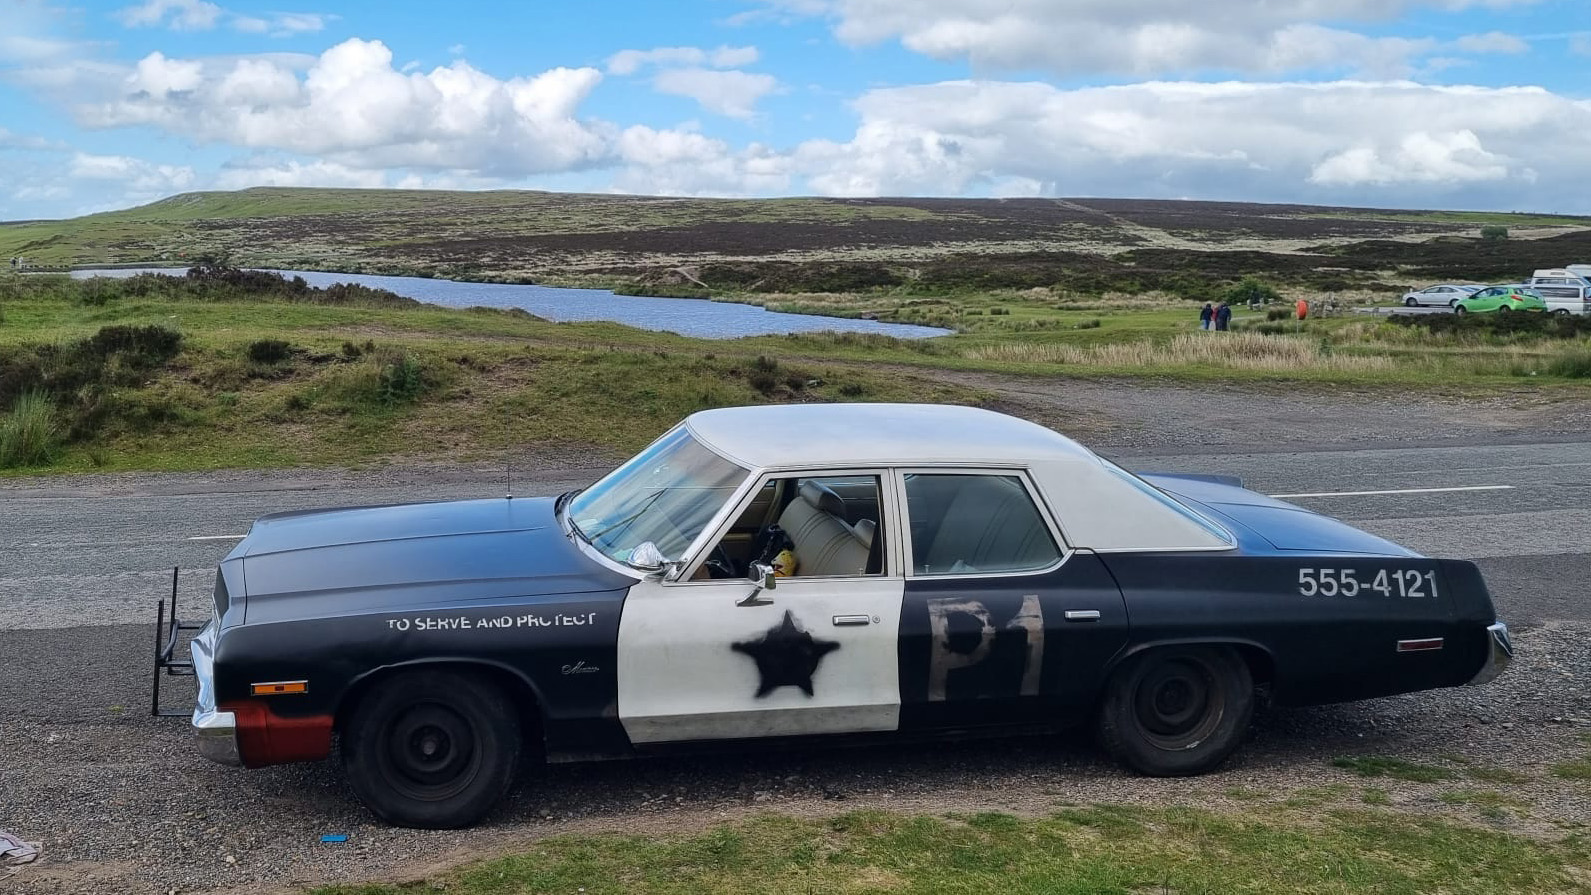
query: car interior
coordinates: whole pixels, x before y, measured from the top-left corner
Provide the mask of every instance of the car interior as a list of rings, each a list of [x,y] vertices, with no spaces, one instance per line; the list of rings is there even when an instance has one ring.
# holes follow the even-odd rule
[[[800,477],[769,480],[715,549],[697,577],[746,578],[755,562],[771,562],[780,551],[787,549],[794,555],[793,575],[803,577],[883,574],[883,537],[879,507],[880,480],[871,474],[842,476]]]

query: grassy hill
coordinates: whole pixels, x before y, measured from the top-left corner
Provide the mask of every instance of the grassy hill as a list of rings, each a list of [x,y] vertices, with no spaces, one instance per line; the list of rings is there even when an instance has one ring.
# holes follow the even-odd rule
[[[1531,268],[1591,259],[1591,218],[1516,214],[1409,211],[1237,203],[1092,199],[689,199],[518,191],[471,192],[278,188],[183,194],[141,207],[66,220],[0,224],[0,257],[19,255],[44,266],[182,262],[204,254],[228,253],[241,264],[301,269],[441,276],[461,279],[611,286],[649,292],[724,293],[829,292],[908,287],[915,291],[1062,286],[1088,292],[1157,290],[1186,293],[1252,273],[1319,289],[1398,288],[1404,279],[1502,279]],[[1480,241],[1480,227],[1500,224],[1511,231],[1507,240]]]

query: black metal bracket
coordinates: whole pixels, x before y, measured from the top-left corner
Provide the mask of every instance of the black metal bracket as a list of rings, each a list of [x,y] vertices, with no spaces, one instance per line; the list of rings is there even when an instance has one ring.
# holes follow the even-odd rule
[[[155,631],[151,710],[151,715],[158,717],[187,717],[192,710],[162,710],[160,700],[161,680],[163,676],[191,676],[195,674],[192,659],[182,660],[174,658],[183,631],[199,631],[204,625],[197,623],[183,624],[178,618],[177,605],[180,567],[173,567],[168,616],[166,599],[157,603],[157,622]]]

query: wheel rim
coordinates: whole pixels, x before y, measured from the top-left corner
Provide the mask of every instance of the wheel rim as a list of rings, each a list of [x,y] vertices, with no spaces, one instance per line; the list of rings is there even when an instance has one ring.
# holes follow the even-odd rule
[[[1411,297],[1405,301],[1406,306],[1413,307],[1418,305],[1418,302],[1415,298]]]
[[[392,787],[407,798],[425,801],[439,801],[453,797],[468,787],[479,771],[482,761],[476,729],[469,719],[448,706],[437,702],[426,702],[413,705],[396,714],[382,732],[383,748],[378,752],[382,775]]]
[[[1185,656],[1159,662],[1142,677],[1134,695],[1134,719],[1146,739],[1159,749],[1180,750],[1195,747],[1209,737],[1219,725],[1225,710],[1225,697],[1213,671],[1202,661]]]

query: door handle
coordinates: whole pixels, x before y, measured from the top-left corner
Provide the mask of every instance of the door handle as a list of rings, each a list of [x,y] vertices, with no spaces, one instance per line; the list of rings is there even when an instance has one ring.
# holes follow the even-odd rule
[[[871,620],[868,615],[833,615],[832,620],[833,626],[861,626],[870,624]]]
[[[1101,612],[1097,610],[1068,610],[1063,614],[1067,622],[1089,622],[1098,621],[1101,617]]]

